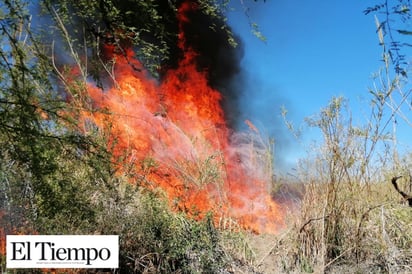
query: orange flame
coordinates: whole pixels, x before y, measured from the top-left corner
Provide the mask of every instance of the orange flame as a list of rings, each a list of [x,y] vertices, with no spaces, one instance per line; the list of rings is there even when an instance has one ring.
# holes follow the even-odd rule
[[[184,45],[184,32],[179,33],[179,46],[184,52],[184,56],[179,62],[178,68],[167,71],[162,82],[158,83],[150,77],[141,64],[134,57],[133,52],[129,49],[126,56],[114,54],[116,86],[104,92],[89,83],[88,89],[89,95],[96,107],[108,110],[111,115],[107,115],[102,112],[84,113],[84,121],[90,120],[99,127],[103,128],[110,124],[111,128],[111,138],[108,144],[114,147],[113,157],[121,157],[126,154],[128,160],[133,162],[135,170],[142,178],[140,183],[149,188],[161,188],[166,192],[172,208],[185,212],[195,218],[202,218],[209,212],[213,212],[217,222],[221,218],[233,218],[245,228],[258,232],[276,232],[283,223],[283,218],[279,207],[271,198],[268,192],[268,179],[257,175],[253,171],[261,167],[255,166],[245,168],[229,140],[229,132],[220,102],[222,98],[220,93],[208,85],[206,72],[197,70],[195,58],[197,53]],[[180,24],[190,23],[184,13],[195,7],[189,3],[184,3],[178,12]],[[157,166],[149,170],[144,163],[151,159]]]

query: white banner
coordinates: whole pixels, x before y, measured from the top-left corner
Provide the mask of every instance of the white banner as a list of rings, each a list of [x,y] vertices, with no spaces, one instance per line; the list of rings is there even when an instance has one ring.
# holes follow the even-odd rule
[[[6,235],[6,267],[11,269],[16,268],[118,268],[119,252],[119,236],[115,235]]]

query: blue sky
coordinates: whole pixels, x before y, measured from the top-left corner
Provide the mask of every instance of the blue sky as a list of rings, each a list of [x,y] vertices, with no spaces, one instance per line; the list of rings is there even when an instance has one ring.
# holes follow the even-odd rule
[[[320,140],[319,132],[307,129],[303,131],[302,145],[298,145],[291,135],[285,129],[280,117],[280,107],[285,105],[289,117],[297,127],[304,123],[304,118],[315,114],[330,101],[333,96],[343,96],[348,99],[353,116],[361,122],[369,112],[368,102],[371,98],[367,88],[373,86],[372,76],[384,65],[381,61],[382,50],[379,44],[373,15],[364,15],[363,10],[378,2],[374,1],[278,0],[262,1],[243,1],[250,6],[249,14],[252,21],[257,23],[267,41],[263,42],[253,35],[246,16],[239,5],[228,13],[229,23],[244,42],[245,52],[242,64],[252,82],[244,96],[244,117],[250,119],[261,128],[275,128],[271,131],[287,148],[282,153],[286,161],[293,163],[298,158],[304,155],[306,146],[313,140]],[[408,143],[411,131],[410,127],[405,126],[400,132],[400,142]]]

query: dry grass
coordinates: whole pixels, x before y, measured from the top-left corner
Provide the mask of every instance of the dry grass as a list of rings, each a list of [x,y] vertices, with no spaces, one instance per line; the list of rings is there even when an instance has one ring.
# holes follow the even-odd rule
[[[411,208],[400,202],[400,197],[388,181],[369,185],[355,184],[310,183],[306,185],[306,191],[302,201],[301,208],[289,222],[288,228],[282,233],[273,238],[270,245],[267,241],[266,246],[258,248],[268,249],[272,245],[267,255],[255,263],[265,273],[265,269],[276,269],[276,273],[408,273],[412,272],[412,216]]]

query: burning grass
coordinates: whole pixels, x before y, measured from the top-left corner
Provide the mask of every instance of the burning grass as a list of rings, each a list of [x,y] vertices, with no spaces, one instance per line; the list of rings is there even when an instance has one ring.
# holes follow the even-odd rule
[[[189,49],[185,49],[185,56],[180,62],[178,68],[169,70],[159,84],[150,79],[138,61],[133,59],[133,52],[127,51],[127,57],[116,54],[114,71],[117,84],[105,92],[89,84],[87,88],[88,96],[92,102],[93,112],[83,111],[84,132],[88,132],[88,124],[92,123],[103,131],[108,132],[108,147],[112,147],[114,163],[118,159],[125,159],[119,167],[121,173],[125,162],[130,162],[129,166],[137,174],[144,172],[144,183],[152,188],[160,188],[167,193],[170,207],[185,212],[195,218],[204,218],[208,212],[212,212],[215,218],[215,222],[224,217],[234,218],[245,227],[257,232],[268,231],[274,232],[282,226],[283,218],[279,205],[270,197],[270,186],[272,179],[270,152],[256,131],[252,131],[249,138],[239,138],[240,134],[230,134],[220,103],[221,97],[220,93],[209,86],[206,73],[197,70],[194,59],[195,53]],[[141,170],[142,162],[150,157],[156,167],[145,171]]]

